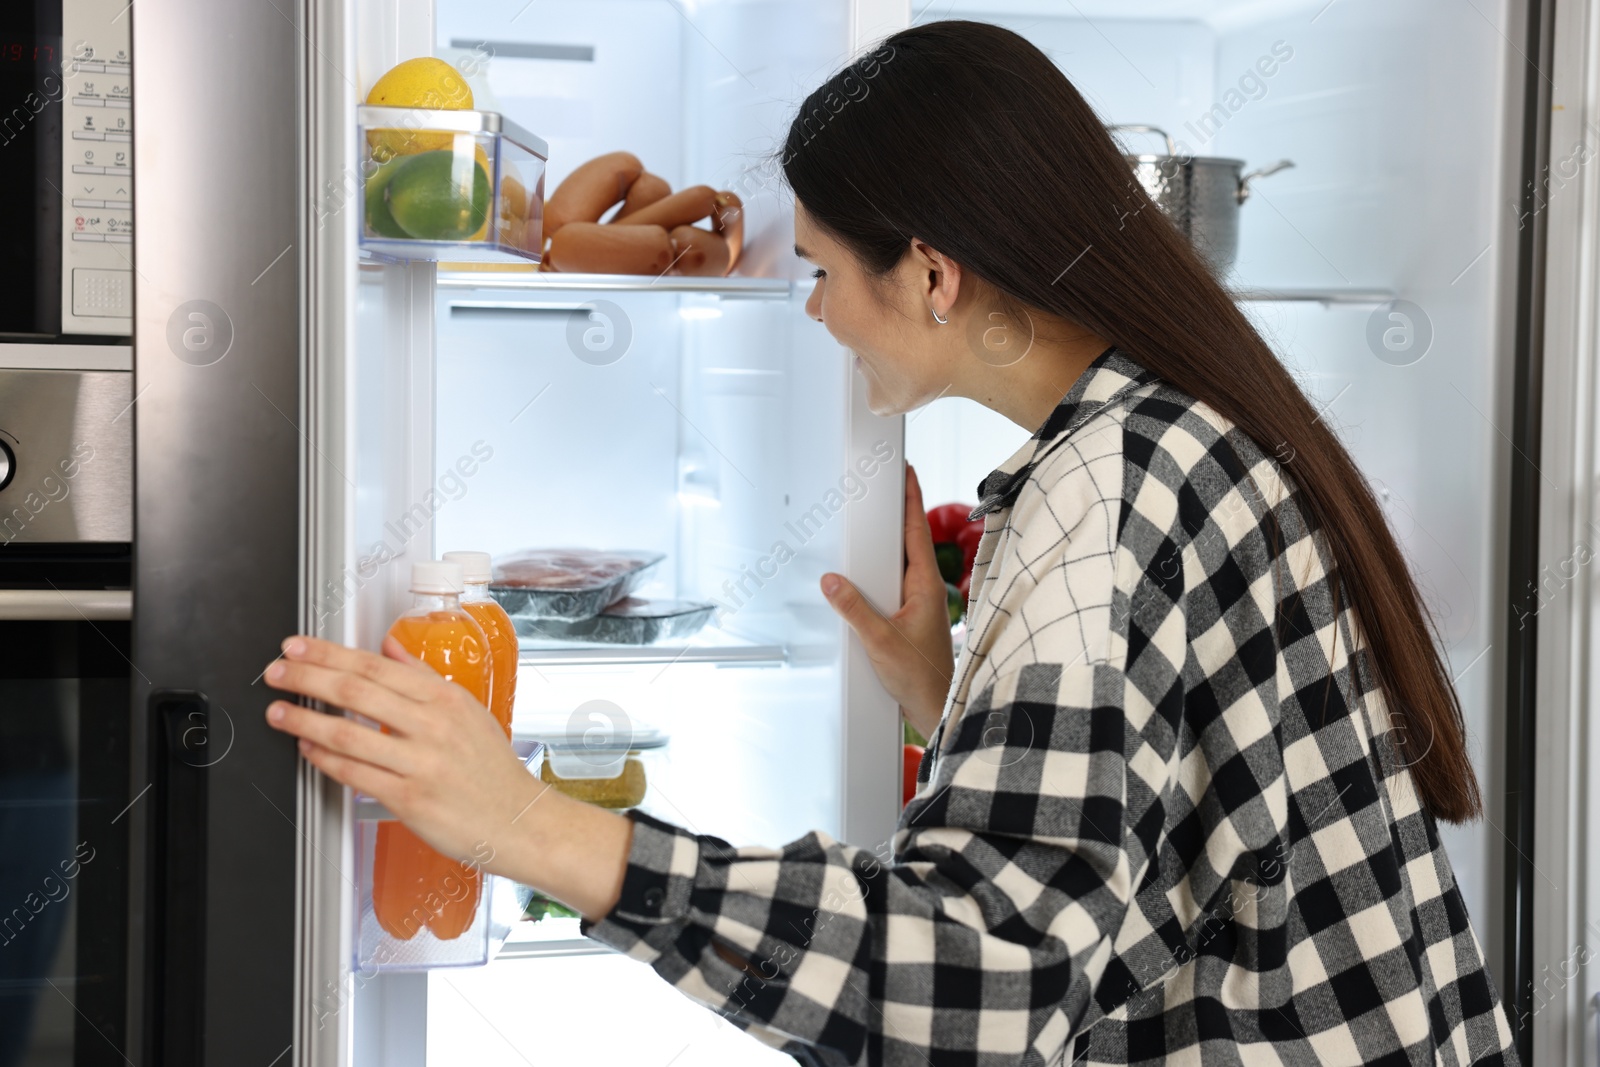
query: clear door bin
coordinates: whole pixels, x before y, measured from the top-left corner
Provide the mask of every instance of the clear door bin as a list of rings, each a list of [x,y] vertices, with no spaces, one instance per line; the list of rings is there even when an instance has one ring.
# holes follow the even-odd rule
[[[359,154],[363,185],[360,247],[376,257],[391,260],[442,260],[464,262],[540,262],[542,250],[543,186],[548,150],[544,141],[494,112],[400,108],[365,105],[358,107]]]
[[[354,970],[367,973],[484,965],[489,961],[491,898],[496,880],[470,864],[461,865],[437,856],[397,820],[357,819],[355,844],[359,860]]]
[[[509,934],[516,897],[514,882],[483,871],[477,863],[488,861],[489,852],[463,863],[452,861],[433,851],[379,804],[358,794],[355,801],[356,905],[353,968],[360,973],[425,970],[438,968],[485,965]],[[517,741],[513,746],[528,765],[539,755],[539,745]]]

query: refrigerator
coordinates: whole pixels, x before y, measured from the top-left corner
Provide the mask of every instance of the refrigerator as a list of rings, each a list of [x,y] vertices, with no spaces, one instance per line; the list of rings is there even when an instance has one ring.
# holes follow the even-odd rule
[[[638,649],[524,647],[514,723],[586,721],[593,706],[667,743],[654,754],[646,811],[738,844],[781,844],[815,828],[867,847],[890,840],[900,805],[901,721],[859,647],[819,595],[818,576],[840,570],[885,609],[898,603],[903,483],[898,462],[852,477],[862,456],[916,462],[932,504],[961,499],[1031,431],[948,398],[896,419],[873,416],[842,349],[803,312],[809,271],[792,253],[791,207],[772,160],[796,106],[824,77],[898,28],[938,18],[976,18],[1013,27],[1049,53],[1109,123],[1160,126],[1193,153],[1294,166],[1253,183],[1227,283],[1338,429],[1375,485],[1421,582],[1456,678],[1489,818],[1443,833],[1507,1001],[1533,973],[1536,875],[1521,859],[1530,842],[1534,676],[1548,650],[1515,615],[1561,495],[1540,471],[1541,405],[1558,402],[1541,379],[1545,228],[1584,199],[1535,187],[1552,145],[1549,2],[1109,0],[272,0],[258,4],[144,0],[131,10],[135,80],[135,503],[127,1058],[159,1064],[777,1063],[785,1060],[632,962],[578,937],[575,920],[521,922],[509,884],[490,889],[488,964],[444,957],[382,966],[363,953],[364,836],[384,814],[299,762],[291,740],[265,727],[262,672],[287,634],[306,631],[372,649],[407,601],[408,565],[450,551],[576,546],[664,553],[642,594],[716,601],[715,622],[691,639]],[[364,229],[366,95],[381,73],[417,55],[449,61],[473,89],[482,142],[525,166],[535,205],[584,159],[625,148],[672,184],[734,189],[746,204],[746,249],[726,279],[535,272],[519,253],[398,257]]]

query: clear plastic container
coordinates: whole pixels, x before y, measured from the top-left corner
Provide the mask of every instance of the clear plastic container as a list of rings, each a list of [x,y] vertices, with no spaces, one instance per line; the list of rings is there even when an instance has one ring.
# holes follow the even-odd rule
[[[461,262],[540,262],[542,251],[544,180],[548,150],[543,140],[494,112],[383,107],[364,104],[358,108],[358,130],[363,188],[360,246],[374,256],[391,260],[441,260]]]
[[[650,778],[663,758],[669,735],[654,727],[632,721],[615,705],[601,699],[584,703],[567,718],[523,720],[513,732],[517,743],[541,742],[541,757],[532,762],[542,779],[565,794],[616,811],[625,811],[646,801]],[[526,886],[514,885],[513,891],[523,918],[532,929],[512,936],[513,940],[556,941],[578,939],[578,919],[570,911]]]

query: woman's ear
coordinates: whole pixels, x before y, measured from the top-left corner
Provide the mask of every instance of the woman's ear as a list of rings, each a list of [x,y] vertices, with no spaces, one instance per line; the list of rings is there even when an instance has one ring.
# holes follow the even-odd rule
[[[912,262],[915,266],[921,279],[918,295],[944,314],[954,305],[959,295],[962,272],[959,264],[919,238],[912,238],[910,252]]]

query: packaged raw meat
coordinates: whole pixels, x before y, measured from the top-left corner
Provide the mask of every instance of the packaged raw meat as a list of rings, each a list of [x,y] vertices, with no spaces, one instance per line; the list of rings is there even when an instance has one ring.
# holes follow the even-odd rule
[[[593,617],[577,620],[521,619],[513,620],[519,637],[550,641],[634,645],[647,645],[670,639],[691,636],[704,626],[715,610],[715,604],[707,601],[657,600],[627,597],[609,606]]]
[[[639,551],[603,551],[578,548],[526,550],[501,558],[494,563],[490,592],[512,617],[520,634],[525,620],[576,620],[590,618],[629,594],[665,554]]]

